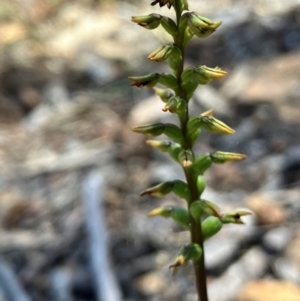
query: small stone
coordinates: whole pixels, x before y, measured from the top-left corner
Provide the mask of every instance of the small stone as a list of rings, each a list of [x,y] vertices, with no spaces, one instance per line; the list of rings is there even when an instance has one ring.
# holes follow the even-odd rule
[[[276,259],[273,265],[273,270],[276,276],[277,276],[282,279],[296,283],[300,284],[300,270],[296,267],[298,266],[293,265],[291,261],[285,258],[281,257]]]
[[[139,291],[145,295],[152,295],[160,293],[163,290],[167,288],[167,284],[166,279],[161,276],[156,272],[150,272],[146,274],[139,277],[136,281],[136,285]]]
[[[237,301],[300,301],[300,288],[296,285],[292,283],[283,281],[273,280],[260,280],[251,282],[244,287],[239,293]]]
[[[292,264],[300,270],[300,251],[299,253],[300,247],[300,230],[298,230],[291,241],[287,246],[285,254],[285,257],[290,260]]]
[[[286,213],[283,207],[272,199],[267,196],[260,194],[254,194],[249,197],[248,197],[246,201],[247,207],[249,207],[257,216],[258,222],[263,225],[279,225],[283,223],[286,219],[287,218]]]
[[[283,251],[292,237],[291,229],[290,229],[286,227],[281,227],[270,230],[266,233],[263,238],[263,243],[267,248],[268,249],[278,253]]]

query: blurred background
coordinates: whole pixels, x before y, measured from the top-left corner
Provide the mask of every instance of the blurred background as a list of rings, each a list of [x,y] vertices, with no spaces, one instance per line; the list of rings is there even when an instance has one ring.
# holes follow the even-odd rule
[[[159,205],[186,205],[172,194],[162,199],[138,196],[141,191],[164,180],[183,179],[182,171],[167,156],[144,145],[145,138],[128,130],[133,125],[155,122],[176,122],[172,115],[161,111],[163,105],[153,92],[130,87],[127,77],[169,70],[166,65],[147,61],[147,55],[164,43],[170,42],[170,38],[160,30],[148,31],[130,22],[130,17],[154,12],[173,16],[172,10],[150,6],[150,1],[52,0],[1,0],[0,5],[0,276],[0,301],[169,301],[196,301],[192,267],[183,268],[173,277],[168,267],[172,264],[182,245],[189,241],[188,233],[170,221],[160,218],[148,219],[146,214]],[[186,61],[188,65],[218,66],[229,72],[225,79],[197,89],[191,104],[193,115],[212,108],[215,116],[236,129],[236,135],[224,136],[203,133],[195,148],[197,153],[219,150],[246,153],[249,159],[237,164],[215,165],[206,173],[207,187],[203,197],[217,203],[223,212],[247,207],[253,214],[245,219],[246,226],[229,225],[205,244],[210,301],[300,301],[300,295],[300,137],[300,0],[294,0],[192,0],[189,8],[215,20],[223,20],[223,25],[209,38],[201,40],[194,38],[188,47]]]

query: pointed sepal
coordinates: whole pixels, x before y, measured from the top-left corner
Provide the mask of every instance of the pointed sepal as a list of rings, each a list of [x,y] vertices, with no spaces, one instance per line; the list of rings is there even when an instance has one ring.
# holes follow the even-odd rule
[[[225,134],[232,134],[236,132],[231,128],[221,121],[217,119],[212,116],[212,109],[201,114],[200,119],[201,127],[212,133]]]
[[[235,212],[231,212],[223,214],[222,215],[221,219],[222,223],[226,224],[229,223],[240,224],[244,224],[244,223],[241,218],[243,216],[251,215],[251,213],[246,211],[233,211]]]
[[[161,75],[157,73],[154,73],[143,76],[138,76],[136,77],[132,76],[128,78],[132,81],[131,86],[135,86],[141,88],[145,87],[148,88],[152,88],[158,83],[160,76]]]
[[[199,259],[202,254],[202,250],[201,246],[195,243],[191,243],[184,246],[181,251],[177,258],[175,260],[174,265],[173,263],[170,267],[170,269],[173,269],[172,274],[175,275],[179,267],[181,267],[185,266],[188,262],[190,260],[195,260]]]
[[[239,161],[246,159],[247,157],[246,155],[238,153],[225,152],[219,151],[217,151],[210,154],[213,163],[219,164],[223,164],[228,162]]]
[[[149,217],[161,216],[165,218],[172,218],[175,222],[184,227],[188,229],[190,229],[190,219],[188,211],[184,208],[177,206],[167,206],[165,207],[159,207],[154,209],[150,212],[148,214]]]
[[[156,28],[160,25],[162,16],[158,14],[156,14],[152,13],[154,14],[139,16],[132,16],[131,21],[147,29],[151,30]]]

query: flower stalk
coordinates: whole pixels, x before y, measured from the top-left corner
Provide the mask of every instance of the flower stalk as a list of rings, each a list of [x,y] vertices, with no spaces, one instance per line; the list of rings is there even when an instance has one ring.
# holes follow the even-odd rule
[[[179,126],[167,123],[148,124],[132,127],[133,131],[147,136],[154,137],[164,134],[172,140],[146,140],[148,145],[158,150],[169,154],[174,161],[180,164],[185,175],[186,182],[175,180],[164,182],[143,191],[141,195],[161,197],[169,193],[174,193],[186,201],[186,208],[176,207],[160,207],[153,210],[149,213],[149,217],[158,217],[171,218],[190,232],[190,243],[184,246],[171,267],[174,275],[178,268],[186,265],[188,261],[192,261],[194,266],[196,290],[199,301],[208,301],[206,281],[205,258],[203,245],[205,241],[220,231],[223,225],[229,223],[243,224],[241,217],[249,213],[244,211],[232,212],[223,214],[218,206],[210,201],[202,199],[202,194],[206,186],[204,174],[212,164],[219,164],[243,160],[247,157],[243,154],[218,151],[196,155],[193,148],[203,129],[213,133],[226,135],[234,134],[234,130],[223,122],[213,116],[212,109],[197,116],[190,116],[189,107],[189,101],[198,85],[208,84],[213,80],[221,79],[226,76],[226,72],[217,67],[213,68],[202,66],[184,68],[185,54],[185,48],[192,37],[205,38],[214,33],[221,24],[221,21],[213,21],[194,12],[188,12],[188,0],[155,0],[150,5],[166,6],[175,10],[176,20],[157,14],[152,14],[145,16],[132,17],[132,21],[147,29],[154,29],[160,26],[172,37],[174,42],[163,45],[149,54],[148,58],[152,61],[168,63],[172,73],[154,73],[143,76],[131,77],[132,85],[141,88],[152,88],[164,104],[162,110],[177,115]],[[154,88],[158,83],[166,88]]]

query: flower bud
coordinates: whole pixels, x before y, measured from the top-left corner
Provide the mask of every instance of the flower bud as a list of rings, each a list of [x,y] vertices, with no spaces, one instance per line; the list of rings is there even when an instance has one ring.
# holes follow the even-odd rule
[[[188,229],[190,229],[190,219],[189,214],[187,210],[181,207],[177,206],[168,206],[166,207],[162,207],[156,208],[150,212],[148,214],[149,217],[161,216],[167,218],[171,218],[177,223],[182,226],[183,226]]]
[[[174,185],[172,191],[178,196],[185,199],[185,200],[189,201],[191,199],[191,195],[189,187],[186,183],[180,180],[175,180],[173,181]]]
[[[222,221],[218,218],[213,216],[209,216],[201,223],[203,239],[205,240],[211,237],[221,230],[221,229],[223,225]]]
[[[166,181],[168,182],[164,182],[152,187],[147,189],[140,194],[142,196],[146,195],[150,195],[156,197],[161,197],[171,192],[174,186],[174,182],[172,181]]]
[[[208,131],[212,133],[225,134],[233,134],[235,131],[231,128],[221,121],[217,119],[212,116],[212,110],[210,110],[200,115],[202,116],[200,116],[201,127],[205,128]]]
[[[197,73],[201,76],[207,79],[211,80],[220,79],[224,77],[227,73],[228,72],[224,71],[217,67],[213,68],[210,68],[206,66],[200,66],[196,68],[195,67],[195,72]]]
[[[149,212],[148,215],[149,217],[160,216],[167,218],[169,217],[173,219],[175,222],[184,227],[188,229],[190,229],[190,219],[189,212],[185,209],[181,207],[177,206],[168,206],[166,207],[162,207],[156,208]]]
[[[169,267],[173,269],[172,275],[176,274],[177,271],[179,267],[184,266],[186,265],[189,260],[194,260],[198,259],[202,255],[202,251],[201,246],[195,243],[190,243],[192,244],[188,244],[183,247],[180,253],[176,259],[174,264]]]
[[[177,162],[179,162],[179,158],[178,160],[179,154],[182,150],[182,148],[180,144],[170,141],[165,141],[167,140],[161,141],[151,140],[147,140],[146,143],[148,145],[155,148],[163,152],[168,152],[172,159],[176,161]]]
[[[154,89],[156,95],[159,96],[162,101],[166,103],[170,98],[174,96],[174,95],[175,94],[170,91],[166,89],[161,89],[156,87],[152,88]]]
[[[156,0],[152,2],[151,5],[153,6],[157,4],[159,4],[160,7],[162,7],[166,5],[168,5],[166,6],[170,9],[172,5],[173,5],[175,0]]]
[[[174,21],[171,19],[165,16],[162,16],[161,20],[161,24],[166,31],[171,35],[174,37],[176,36],[178,32],[177,27]]]
[[[187,168],[191,167],[193,165],[194,159],[194,153],[192,151],[188,150],[184,150],[180,153],[179,154],[179,161],[182,166],[182,167]]]
[[[163,85],[175,91],[178,87],[178,84],[176,79],[173,75],[165,73],[161,73],[158,81]]]
[[[180,144],[173,142],[172,142],[169,149],[168,150],[169,155],[177,162],[179,162],[179,155],[182,150],[182,148]]]
[[[151,53],[148,57],[151,61],[155,61],[159,62],[163,61],[167,59],[171,53],[173,48],[174,48],[173,44],[167,44],[163,46],[162,46]]]
[[[239,161],[243,160],[247,158],[246,155],[238,153],[225,152],[219,151],[217,151],[210,154],[213,163],[219,164],[223,164],[229,162],[235,161]]]
[[[155,86],[158,82],[160,77],[160,74],[156,73],[154,73],[144,76],[134,77],[130,77],[128,78],[132,81],[131,86],[136,86],[141,88],[144,87],[151,88]]]
[[[193,201],[190,206],[189,209],[190,212],[195,221],[200,221],[201,218],[204,213],[203,209],[201,205],[201,201],[197,200],[198,201]]]
[[[162,16],[158,14],[154,14],[153,12],[153,14],[142,16],[133,16],[131,20],[132,22],[136,23],[141,26],[147,29],[151,30],[156,28],[160,25]]]
[[[137,133],[140,133],[151,137],[155,137],[160,135],[164,133],[165,128],[165,124],[159,123],[157,124],[148,124],[132,127],[131,130]]]
[[[192,13],[188,13],[188,24],[191,29],[195,35],[201,38],[205,38],[211,34],[220,26],[222,22],[218,21],[214,22],[194,12],[190,12]]]
[[[175,125],[170,123],[166,123],[165,126],[164,132],[163,133],[170,138],[177,142],[181,143],[183,140],[183,136],[182,132],[179,127]]]
[[[195,175],[203,175],[203,174],[212,164],[212,160],[209,154],[207,153],[198,157],[195,161],[193,165],[193,170]]]
[[[163,140],[164,141],[158,140],[146,140],[146,144],[159,150],[162,152],[168,152],[169,149],[172,142],[171,141]]]
[[[204,190],[206,186],[206,182],[203,176],[204,175],[199,175],[197,178],[197,183],[198,193],[198,197],[200,197]]]
[[[251,215],[251,213],[246,211],[235,211],[237,212],[232,212],[223,214],[221,218],[221,220],[223,224],[230,223],[240,224],[244,224],[244,223],[241,218],[243,216]]]
[[[175,97],[170,98],[162,110],[165,112],[168,111],[172,113],[176,113],[180,115],[185,114],[186,112],[187,104],[185,100],[184,99],[177,96],[173,96]]]

